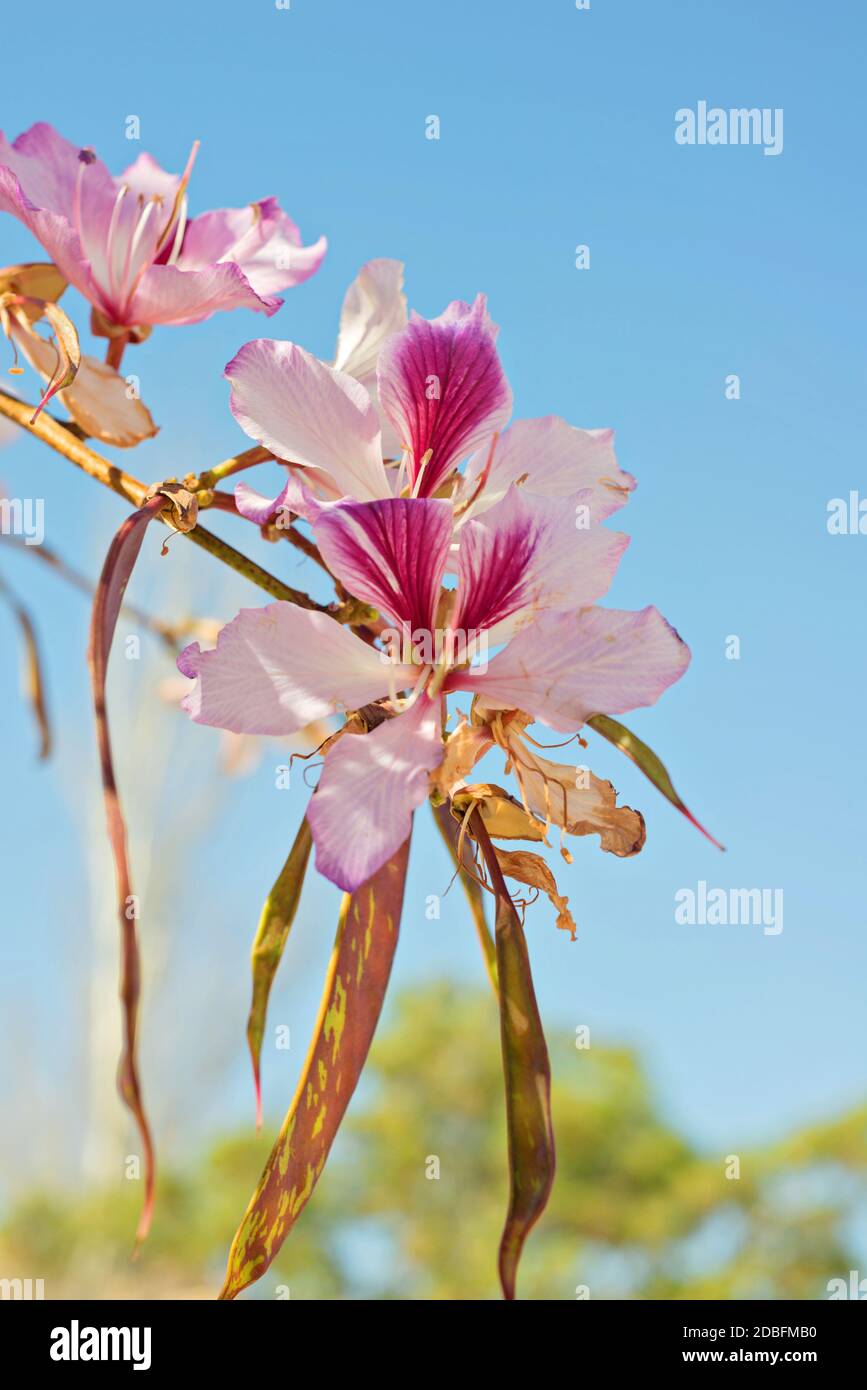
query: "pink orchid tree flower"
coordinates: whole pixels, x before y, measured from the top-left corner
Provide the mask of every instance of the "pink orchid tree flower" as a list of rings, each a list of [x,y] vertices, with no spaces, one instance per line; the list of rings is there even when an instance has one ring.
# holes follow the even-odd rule
[[[282,303],[277,291],[300,284],[316,271],[326,251],[326,239],[304,248],[297,226],[272,197],[239,209],[224,209],[189,218],[187,192],[197,143],[181,176],[167,173],[146,153],[116,178],[91,150],[74,146],[49,125],[39,122],[10,144],[0,133],[0,210],[13,214],[33,232],[62,274],[93,306],[93,331],[114,341],[139,341],[155,326],[197,323],[224,309],[243,307],[273,314]]]
[[[517,421],[501,432],[511,413],[511,393],[496,348],[497,328],[489,319],[483,295],[471,305],[455,300],[438,318],[428,321],[415,314],[407,321],[402,264],[378,259],[365,265],[344,299],[337,353],[333,363],[322,362],[294,343],[262,339],[246,344],[225,369],[231,385],[230,407],[245,433],[291,467],[287,485],[276,497],[266,498],[243,483],[235,488],[239,510],[260,525],[274,520],[285,510],[297,510],[299,477],[316,496],[368,500],[396,495],[430,496],[448,493],[458,518],[468,519],[501,500],[513,483],[547,498],[580,496],[575,504],[587,525],[602,521],[626,502],[636,480],[617,465],[612,430],[582,430],[555,416]]]
[[[448,499],[391,497],[367,502],[311,503],[309,513],[319,551],[335,578],[356,598],[377,608],[399,640],[381,648],[369,644],[327,615],[282,603],[243,612],[223,629],[213,650],[190,645],[179,659],[180,671],[197,682],[183,704],[193,720],[239,733],[288,736],[309,722],[343,711],[349,718],[345,729],[330,745],[308,813],[320,872],[346,890],[355,890],[389,859],[409,835],[413,812],[426,798],[447,753],[448,698],[467,691],[484,707],[493,729],[481,731],[469,763],[498,741],[514,764],[522,755],[524,726],[535,719],[558,731],[576,733],[594,712],[614,714],[653,703],[684,672],[689,660],[688,648],[653,607],[634,613],[595,607],[612,580],[627,539],[601,526],[578,531],[570,510],[555,499],[533,497],[514,487],[481,517],[468,520],[456,563],[457,587],[443,588],[453,543],[453,511]],[[565,829],[599,831],[604,848],[633,853],[643,835],[610,836],[612,809],[595,785],[583,796],[576,786]],[[509,639],[487,664],[478,653]],[[540,758],[534,773],[546,783],[546,761]]]

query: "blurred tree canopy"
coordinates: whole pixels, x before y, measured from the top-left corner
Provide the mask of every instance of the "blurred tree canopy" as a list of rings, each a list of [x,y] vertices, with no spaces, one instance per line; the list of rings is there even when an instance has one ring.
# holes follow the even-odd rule
[[[859,1266],[854,1237],[867,1197],[867,1106],[760,1151],[733,1155],[700,1153],[659,1116],[641,1063],[630,1050],[597,1046],[580,1048],[568,1033],[550,1033],[558,1172],[549,1209],[526,1245],[518,1296],[541,1299],[610,1298],[825,1298],[827,1282]],[[494,1260],[506,1202],[504,1117],[496,1008],[491,997],[442,984],[400,995],[369,1060],[367,1072],[315,1196],[275,1264],[251,1295],[262,1298],[492,1299],[498,1297]],[[140,1193],[132,1181],[76,1199],[40,1192],[17,1204],[0,1227],[0,1276],[44,1278],[46,1297],[213,1297],[221,1282],[227,1248],[268,1151],[273,1124],[265,1132],[222,1140],[186,1171],[162,1173],[153,1233],[135,1265],[128,1256]]]

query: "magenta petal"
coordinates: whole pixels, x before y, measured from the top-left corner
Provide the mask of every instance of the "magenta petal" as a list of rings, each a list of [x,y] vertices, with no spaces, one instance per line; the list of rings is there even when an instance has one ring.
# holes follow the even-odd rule
[[[389,665],[379,653],[326,614],[304,610],[289,603],[278,602],[259,609],[245,609],[220,631],[216,648],[203,652],[196,642],[186,648],[177,659],[181,673],[198,681],[194,689],[184,698],[183,707],[194,721],[239,733],[286,735],[340,710],[358,708],[387,694],[390,688],[404,689],[417,677],[416,669]]]
[[[511,395],[495,346],[496,330],[487,313],[485,297],[480,294],[471,307],[455,300],[439,318],[428,321],[414,313],[407,327],[387,340],[380,351],[378,371],[380,401],[404,446],[411,451],[410,478],[415,485],[427,451],[433,451],[417,490],[420,495],[431,496],[453,467],[510,417]]]
[[[433,632],[440,588],[452,537],[452,508],[445,500],[392,498],[370,503],[339,503],[323,508],[313,522],[314,535],[328,567],[355,597],[370,604],[413,631]]]
[[[544,609],[582,608],[593,603],[607,592],[629,538],[597,526],[586,529],[576,527],[576,499],[539,498],[513,486],[504,499],[479,519],[469,521],[459,530],[460,544],[458,563],[460,604],[456,625],[466,630],[492,629],[511,617],[522,624]],[[503,641],[506,634],[502,629],[492,637]]]
[[[317,789],[307,810],[316,848],[316,869],[347,892],[356,890],[403,844],[411,829],[412,813],[429,795],[429,775],[442,762],[441,702],[422,697],[405,713],[388,720],[366,735],[344,735],[328,753]]]
[[[448,679],[447,688],[473,691],[491,707],[523,710],[557,731],[576,731],[592,713],[617,714],[653,704],[666,689],[683,675],[690,661],[690,650],[654,606],[636,612],[593,607],[574,613],[546,613],[512,639],[491,661],[485,674],[469,675],[457,673]]]

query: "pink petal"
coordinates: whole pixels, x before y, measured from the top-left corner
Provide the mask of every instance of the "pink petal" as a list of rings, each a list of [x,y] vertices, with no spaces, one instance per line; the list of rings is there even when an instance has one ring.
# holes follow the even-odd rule
[[[318,269],[327,251],[327,240],[323,235],[308,247],[303,245],[300,231],[294,221],[280,206],[276,198],[267,198],[260,205],[262,211],[258,245],[241,248],[242,255],[234,255],[257,292],[261,294],[271,293],[299,285],[312,276]]]
[[[88,247],[83,246],[76,229],[73,211],[77,173],[80,167],[79,151],[47,125],[39,123],[10,145],[0,133],[0,210],[16,217],[32,232],[70,283],[92,300],[99,295],[88,259]],[[81,204],[82,213],[97,240],[113,204],[114,186],[108,171],[97,161],[88,165],[85,174],[85,195]]]
[[[266,497],[242,482],[236,484],[234,491],[236,505],[241,515],[261,526],[276,520],[283,516],[287,525],[292,514],[309,520],[318,515],[321,505],[287,467],[287,481],[279,493],[273,498]]]
[[[27,200],[41,208],[60,215],[69,223],[73,224],[75,192],[80,170],[80,148],[68,141],[47,123],[39,122],[22,134],[11,145],[0,133],[0,166],[5,166],[15,175]],[[91,152],[84,176],[85,184],[98,187],[110,211],[113,205],[116,191],[113,179],[105,167]]]
[[[615,456],[613,430],[582,430],[555,416],[515,421],[496,442],[491,467],[483,490],[473,508],[474,515],[492,505],[504,495],[511,483],[525,477],[524,486],[528,492],[550,497],[571,496],[584,489],[589,490],[584,500],[590,507],[590,521],[601,521],[625,504],[636,483],[634,477],[620,469]],[[466,493],[471,495],[487,464],[489,448],[486,444],[470,461],[467,467]]]
[[[451,542],[453,521],[451,505],[445,500],[393,498],[367,503],[340,503],[322,508],[313,521],[314,534],[321,553],[332,572],[357,599],[370,603],[412,631],[433,632],[442,578]]]
[[[227,262],[196,270],[183,270],[175,265],[153,264],[146,270],[125,313],[124,321],[135,324],[189,324],[203,321],[218,311],[244,307],[272,314],[281,305],[279,300],[258,296],[237,265]]]
[[[181,176],[165,171],[149,153],[143,152],[122,173],[116,181],[118,187],[125,184],[133,193],[140,193],[145,198],[157,197],[162,198],[167,211],[171,210],[181,182]]]
[[[404,328],[407,321],[406,297],[403,292],[404,267],[402,262],[385,258],[371,260],[364,265],[346,293],[342,307],[337,348],[333,366],[365,383],[375,379],[380,350],[386,339]]]
[[[593,607],[574,613],[545,613],[518,635],[492,659],[484,675],[453,674],[445,688],[469,690],[480,695],[487,707],[523,710],[558,731],[575,732],[592,713],[614,715],[655,703],[659,696],[684,673],[691,657],[687,645],[653,606],[636,612]]]
[[[342,308],[337,348],[333,366],[358,379],[368,392],[380,418],[383,455],[389,458],[399,458],[401,451],[401,442],[388,417],[380,407],[378,394],[377,365],[380,350],[385,340],[405,327],[407,320],[406,298],[403,292],[404,267],[402,262],[389,259],[374,259],[365,264],[347,291]]]
[[[246,344],[224,370],[232,386],[230,404],[233,414],[247,434],[285,460],[323,470],[333,477],[338,494],[366,500],[391,494],[382,459],[377,414],[364,388],[354,379],[329,367],[293,343],[261,339]]]
[[[421,697],[408,712],[388,720],[366,735],[344,735],[327,754],[318,786],[307,811],[316,847],[317,870],[346,891],[356,891],[403,843],[410,833],[413,811],[426,799],[429,789],[429,773],[437,767],[443,756],[440,702]]]
[[[512,397],[495,347],[496,330],[487,313],[485,297],[479,294],[472,307],[455,300],[439,318],[428,321],[414,313],[406,328],[386,341],[380,353],[378,372],[381,403],[404,445],[411,450],[410,477],[415,485],[426,451],[433,450],[417,491],[426,496],[433,494],[452,468],[509,418]]]
[[[200,269],[224,259],[235,260],[231,253],[261,222],[261,213],[257,218],[256,205],[249,205],[243,208],[214,210],[198,215],[190,220],[185,231],[181,252],[176,263],[185,269]]]
[[[10,145],[0,136],[0,209],[14,213],[31,229],[72,284],[109,317],[124,322],[125,299],[117,282],[123,267],[109,267],[107,251],[119,186],[92,150],[82,150],[65,140],[51,127],[40,122]],[[131,222],[139,217],[134,198],[128,198],[119,205],[120,222],[129,234]],[[147,248],[143,242],[138,261],[147,260]],[[157,235],[156,219],[148,234]]]
[[[289,505],[288,498],[295,481],[289,475],[289,480],[280,493],[273,497],[267,497],[244,483],[237,483],[234,489],[235,502],[239,513],[256,524],[262,526],[274,520],[283,508]]]
[[[504,499],[479,519],[466,522],[459,532],[460,544],[458,563],[460,603],[455,625],[467,630],[493,629],[511,617],[509,632],[530,620],[536,612],[546,609],[580,608],[590,605],[607,593],[629,537],[598,527],[579,529],[576,525],[575,499],[554,499],[530,495],[524,489],[512,486]],[[488,640],[503,641],[509,633],[502,625]]]
[[[388,664],[378,652],[326,614],[304,610],[289,603],[277,602],[261,609],[245,609],[219,633],[216,649],[202,652],[197,642],[185,648],[177,662],[183,674],[198,681],[196,687],[184,698],[183,707],[195,721],[239,733],[288,735],[341,709],[356,709],[388,693],[391,687],[401,690],[416,680],[416,669]]]
[[[268,198],[240,209],[224,209],[207,212],[191,220],[187,227],[177,265],[183,269],[199,269],[218,262],[231,262],[237,264],[256,293],[261,296],[268,296],[303,282],[318,269],[327,248],[326,238],[321,238],[312,246],[304,248],[297,225],[281,208],[275,198]]]

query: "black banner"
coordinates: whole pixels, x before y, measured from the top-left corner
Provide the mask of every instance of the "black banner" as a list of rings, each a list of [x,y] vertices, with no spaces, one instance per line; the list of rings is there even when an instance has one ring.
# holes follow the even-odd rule
[[[188,1370],[255,1375],[264,1363],[286,1364],[287,1340],[296,1336],[313,1351],[310,1303],[298,1301],[243,1300],[234,1304],[199,1302],[30,1302],[23,1300],[0,1301],[0,1324],[7,1358],[27,1369],[62,1380],[71,1376],[95,1377],[102,1371],[143,1376]],[[862,1363],[867,1319],[856,1298],[815,1302],[576,1302],[548,1325],[558,1338],[566,1331],[572,1351],[565,1355],[562,1341],[556,1354],[563,1367],[574,1353],[576,1374],[590,1363],[614,1372],[634,1369],[665,1373],[675,1368],[806,1366],[826,1376]],[[454,1370],[454,1347],[439,1326],[423,1344],[426,1372],[435,1364],[439,1347],[445,1368]],[[494,1316],[520,1329],[528,1313],[519,1305],[503,1306]],[[406,1328],[404,1313],[396,1342],[398,1354]],[[496,1360],[496,1343],[485,1342],[486,1352]],[[351,1311],[338,1314],[344,1328]],[[394,1313],[394,1304],[386,1304],[381,1314]]]

